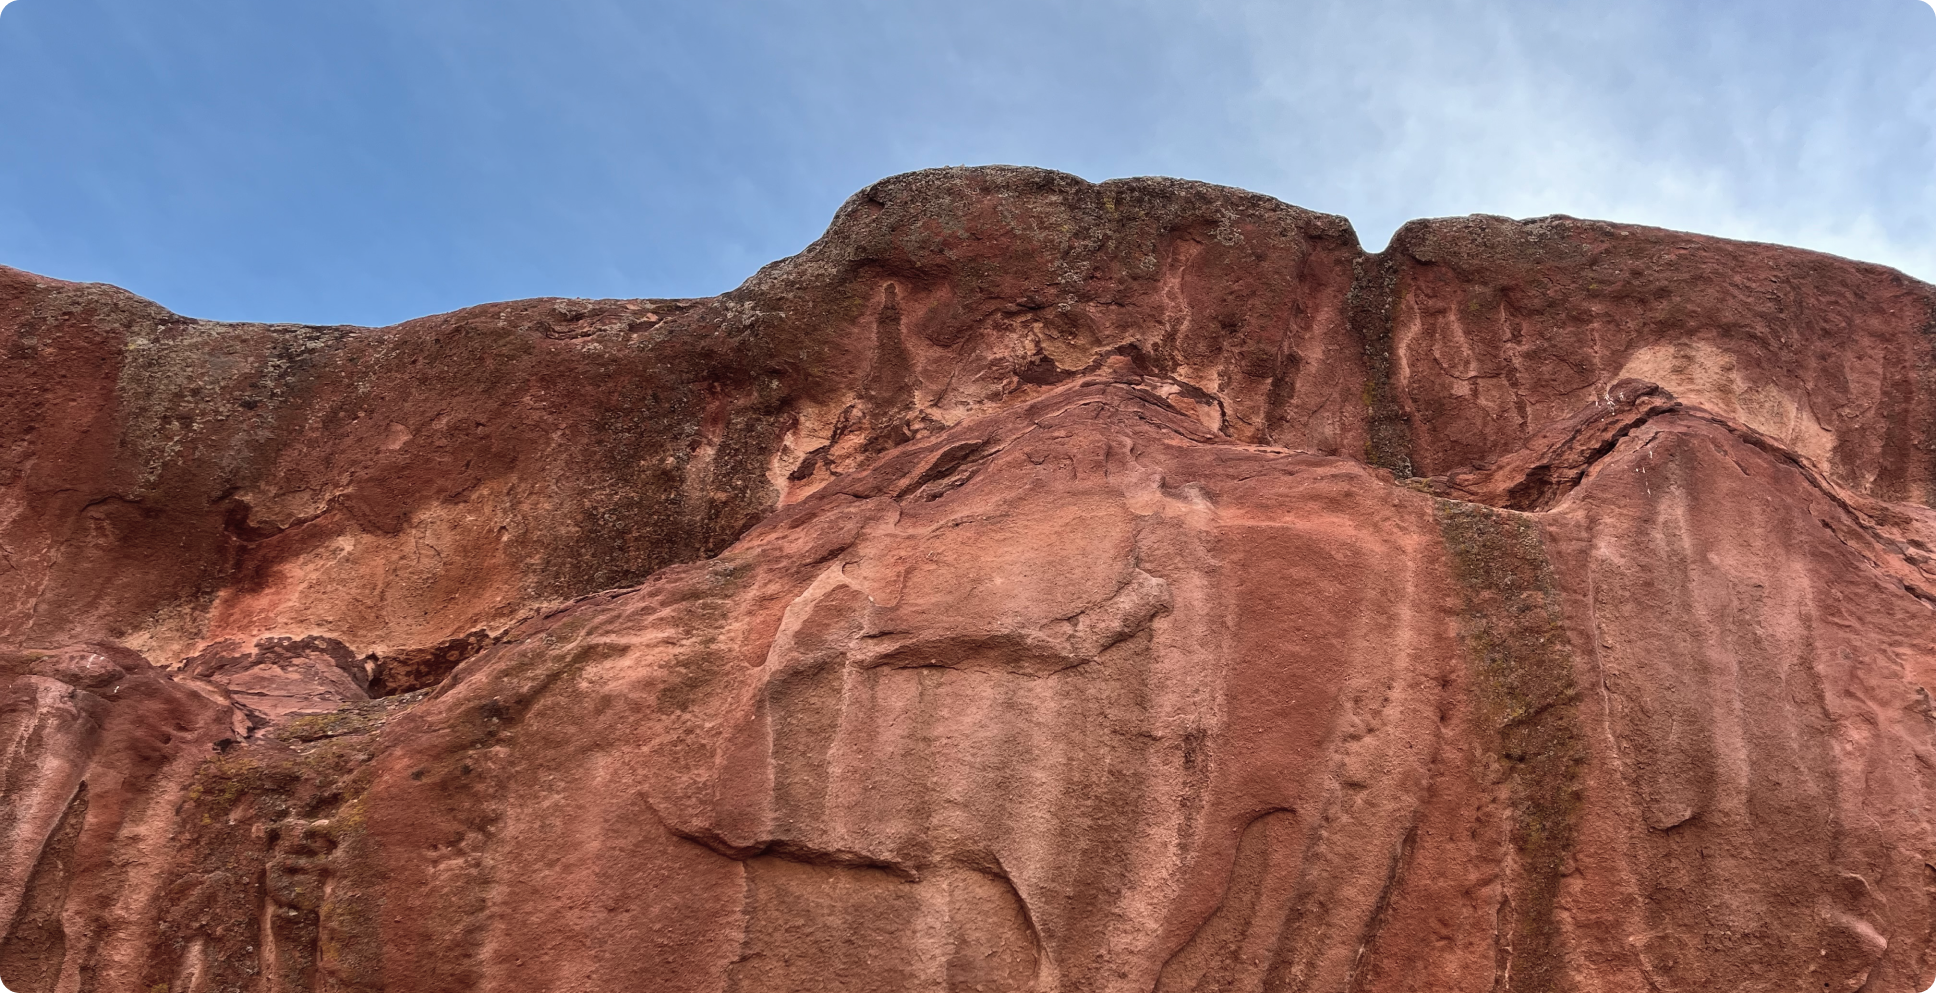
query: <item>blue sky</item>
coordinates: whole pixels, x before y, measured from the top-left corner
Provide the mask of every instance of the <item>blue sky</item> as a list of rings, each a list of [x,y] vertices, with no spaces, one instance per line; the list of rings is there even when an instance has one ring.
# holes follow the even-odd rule
[[[1920,0],[1637,0],[1621,3],[1500,0],[978,0],[716,0],[682,3],[612,0],[16,0],[0,12],[0,263],[67,279],[112,281],[194,317],[379,325],[488,300],[533,296],[686,296],[715,294],[813,239],[845,196],[883,175],[934,165],[1001,162],[1051,166],[1093,179],[1162,173],[1240,186],[1350,217],[1373,249],[1407,218],[1481,212],[1521,216],[1566,213],[1803,245],[1936,277],[1936,12]]]

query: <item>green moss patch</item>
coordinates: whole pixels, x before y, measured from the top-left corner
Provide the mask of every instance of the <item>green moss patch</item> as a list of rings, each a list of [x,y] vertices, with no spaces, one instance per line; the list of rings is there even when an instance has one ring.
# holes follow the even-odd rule
[[[1462,600],[1461,630],[1477,714],[1487,729],[1513,810],[1510,924],[1498,939],[1512,957],[1505,993],[1551,993],[1562,989],[1563,965],[1557,906],[1562,878],[1569,873],[1581,803],[1581,786],[1587,754],[1580,722],[1572,654],[1549,559],[1536,521],[1526,514],[1440,499],[1435,511]]]

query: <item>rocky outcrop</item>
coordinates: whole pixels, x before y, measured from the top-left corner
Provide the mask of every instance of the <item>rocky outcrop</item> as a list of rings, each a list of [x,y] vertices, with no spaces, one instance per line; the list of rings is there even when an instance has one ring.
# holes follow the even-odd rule
[[[216,325],[177,318],[117,291],[0,271],[0,388],[18,414],[0,426],[0,977],[17,991],[969,991],[1912,991],[1936,976],[1936,714],[1926,687],[1936,682],[1936,291],[1888,270],[1793,250],[1562,218],[1419,221],[1367,256],[1345,222],[1237,191],[1158,179],[1099,184],[1032,170],[979,168],[897,176],[854,196],[818,243],[711,301],[523,301],[372,330]]]

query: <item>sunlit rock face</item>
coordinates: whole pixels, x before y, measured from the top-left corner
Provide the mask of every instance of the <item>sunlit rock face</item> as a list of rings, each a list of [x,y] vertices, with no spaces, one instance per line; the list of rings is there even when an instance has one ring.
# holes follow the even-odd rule
[[[0,271],[0,760],[0,980],[21,993],[1054,991],[1058,993],[1916,991],[1936,976],[1936,565],[1936,291],[1888,270],[1799,251],[1563,218],[1418,221],[1369,256],[1344,222],[1239,191],[1159,179],[1093,184],[1042,170],[974,169],[908,174],[856,194],[820,241],[719,299],[511,302],[379,329],[222,325],[179,318],[118,291]]]

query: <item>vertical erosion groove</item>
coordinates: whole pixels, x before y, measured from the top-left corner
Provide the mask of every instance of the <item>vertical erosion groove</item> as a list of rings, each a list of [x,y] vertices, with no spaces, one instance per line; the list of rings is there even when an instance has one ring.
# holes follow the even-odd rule
[[[24,989],[53,989],[66,958],[66,931],[62,917],[70,883],[75,871],[74,854],[89,806],[87,785],[83,782],[44,846],[11,925],[0,920],[0,977]]]
[[[1393,335],[1394,311],[1400,287],[1398,255],[1390,250],[1375,256],[1361,256],[1353,263],[1353,280],[1347,298],[1346,315],[1350,331],[1363,348],[1365,380],[1363,399],[1366,409],[1365,462],[1391,471],[1401,480],[1415,475],[1411,454],[1411,434],[1409,417],[1398,397],[1393,378]]]
[[[1512,814],[1509,882],[1499,941],[1504,965],[1494,988],[1505,993],[1558,993],[1565,979],[1556,910],[1562,878],[1570,872],[1587,750],[1580,727],[1572,658],[1549,560],[1536,521],[1523,514],[1453,501],[1438,501],[1436,515],[1462,600],[1461,630],[1477,714],[1495,731],[1489,740]]]

